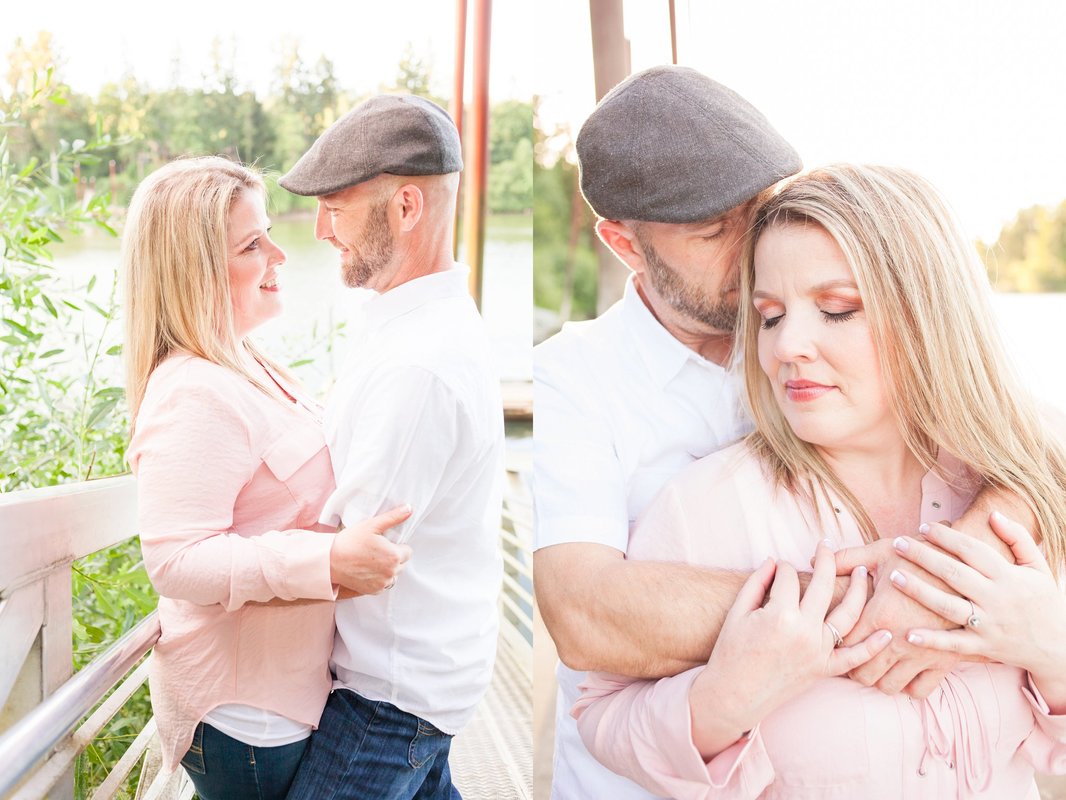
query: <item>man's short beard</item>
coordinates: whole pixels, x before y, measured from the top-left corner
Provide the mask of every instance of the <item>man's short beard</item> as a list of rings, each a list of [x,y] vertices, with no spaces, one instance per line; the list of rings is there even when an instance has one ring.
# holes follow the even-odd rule
[[[363,287],[391,262],[394,252],[394,243],[387,217],[387,208],[388,198],[384,198],[369,211],[361,233],[360,241],[350,243],[347,256],[342,263],[342,271],[344,284],[351,288]]]
[[[643,238],[638,231],[637,238],[644,252],[648,276],[652,287],[669,306],[682,315],[718,331],[732,332],[736,324],[738,312],[736,300],[723,293],[715,301],[699,288],[686,282],[677,270],[665,262],[650,243]]]

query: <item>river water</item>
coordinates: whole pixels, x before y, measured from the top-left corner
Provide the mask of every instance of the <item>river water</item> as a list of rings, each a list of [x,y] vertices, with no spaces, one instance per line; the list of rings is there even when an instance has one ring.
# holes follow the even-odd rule
[[[314,240],[311,218],[273,220],[272,237],[285,251],[288,259],[280,272],[284,314],[259,328],[253,336],[270,354],[287,363],[310,358],[311,363],[298,368],[300,376],[311,388],[318,390],[331,383],[346,347],[343,329],[334,337],[330,333],[348,317],[364,292],[345,288],[340,280],[338,253],[330,244]],[[486,233],[482,311],[501,378],[506,381],[531,381],[532,303],[532,217],[490,218]],[[96,232],[74,237],[54,249],[54,263],[61,282],[67,289],[87,285],[92,275],[98,278],[90,296],[99,305],[105,305],[119,258],[119,240]]]

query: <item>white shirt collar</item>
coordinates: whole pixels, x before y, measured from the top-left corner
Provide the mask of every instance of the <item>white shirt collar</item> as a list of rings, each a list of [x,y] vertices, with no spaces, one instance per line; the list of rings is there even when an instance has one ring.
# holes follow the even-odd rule
[[[408,281],[385,292],[371,297],[363,306],[366,323],[369,329],[376,329],[390,321],[432,301],[454,297],[469,297],[469,267],[456,263],[451,269],[422,276]]]
[[[625,286],[622,311],[625,331],[631,347],[643,361],[659,387],[665,387],[682,369],[690,361],[712,371],[727,371],[722,367],[704,358],[673,336],[654,316],[635,287],[634,276],[630,274]]]

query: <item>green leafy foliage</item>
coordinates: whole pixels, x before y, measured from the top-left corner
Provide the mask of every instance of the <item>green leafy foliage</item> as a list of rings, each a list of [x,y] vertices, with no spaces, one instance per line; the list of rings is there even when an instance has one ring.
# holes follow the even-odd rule
[[[35,485],[47,485],[122,471],[125,420],[121,389],[102,383],[104,376],[118,373],[114,288],[105,307],[87,297],[95,285],[64,289],[50,266],[52,245],[63,241],[63,234],[89,225],[115,235],[108,222],[109,197],[105,194],[85,194],[79,199],[75,190],[76,165],[97,161],[99,151],[114,144],[106,134],[89,140],[60,141],[47,160],[32,158],[21,166],[11,157],[11,136],[32,127],[33,118],[67,93],[48,70],[26,95],[14,95],[0,110],[0,226],[3,248],[0,258],[0,393],[0,437],[7,445],[0,450],[0,492]]]
[[[533,209],[533,117],[531,104],[517,101],[506,101],[495,105],[490,109],[489,130],[489,172],[487,182],[487,197],[489,209],[494,212],[507,213],[527,213]]]
[[[79,199],[78,173],[81,164],[95,164],[101,151],[122,142],[101,134],[89,140],[60,141],[47,159],[31,157],[22,165],[12,157],[10,141],[27,132],[56,105],[66,105],[67,88],[55,82],[50,69],[30,81],[26,94],[14,94],[0,109],[0,226],[4,246],[0,259],[0,315],[4,328],[0,358],[0,437],[6,444],[0,451],[0,492],[121,473],[128,422],[122,388],[108,382],[117,377],[121,345],[115,341],[116,281],[103,305],[89,298],[97,281],[95,275],[82,287],[64,288],[51,267],[51,248],[67,234],[91,226],[114,236],[109,220],[109,196],[87,192]],[[154,608],[157,601],[140,561],[139,542],[134,539],[75,563],[72,577],[74,668],[78,670]],[[89,746],[76,768],[77,797],[87,797],[152,714],[146,688],[126,705],[104,735]]]

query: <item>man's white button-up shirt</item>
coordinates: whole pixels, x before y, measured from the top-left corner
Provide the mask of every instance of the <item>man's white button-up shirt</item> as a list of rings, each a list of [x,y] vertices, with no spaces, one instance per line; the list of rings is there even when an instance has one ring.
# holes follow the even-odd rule
[[[569,324],[534,350],[534,439],[535,549],[568,542],[600,543],[626,552],[631,527],[665,482],[690,463],[739,438],[751,428],[739,406],[739,380],[735,373],[704,359],[673,337],[653,316],[637,292],[631,276],[622,299],[595,320]],[[558,664],[559,696],[557,700],[553,800],[571,800],[651,798],[647,791],[601,766],[585,749],[569,711],[580,694],[578,687],[585,674]]]
[[[414,553],[393,588],[380,594],[337,602],[337,632],[332,661],[337,687],[349,688],[370,700],[387,701],[453,735],[468,721],[491,679],[498,629],[497,599],[503,570],[498,544],[502,497],[504,440],[500,390],[481,318],[467,288],[468,270],[458,265],[453,269],[415,279],[369,299],[362,307],[363,326],[326,409],[325,429],[338,487],[321,514],[324,523],[348,525],[406,502],[414,509],[411,518],[388,534],[393,541],[409,543]]]

